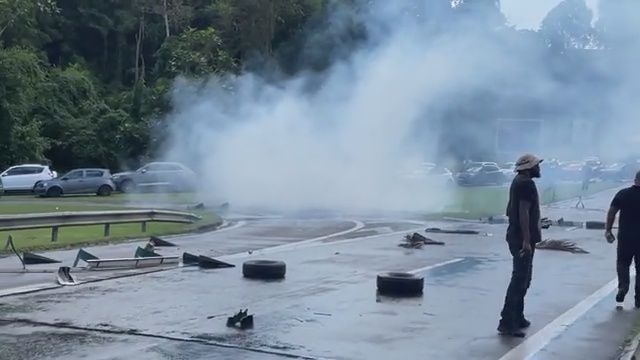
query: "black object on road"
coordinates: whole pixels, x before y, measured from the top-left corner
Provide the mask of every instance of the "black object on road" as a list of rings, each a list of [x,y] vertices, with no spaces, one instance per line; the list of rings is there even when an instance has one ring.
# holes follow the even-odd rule
[[[256,279],[281,279],[285,277],[286,271],[286,265],[283,261],[265,260],[250,260],[243,263],[243,275],[245,278]]]
[[[234,327],[239,328],[243,330],[253,328],[254,325],[253,316],[248,314],[248,309],[240,310],[240,311],[234,315],[228,318],[226,323],[227,327]]]
[[[390,272],[377,275],[377,288],[380,295],[397,296],[420,296],[423,294],[424,284],[424,277],[409,273],[399,272]]]

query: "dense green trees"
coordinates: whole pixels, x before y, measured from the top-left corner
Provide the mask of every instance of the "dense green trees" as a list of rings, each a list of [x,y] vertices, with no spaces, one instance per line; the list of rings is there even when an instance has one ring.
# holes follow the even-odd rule
[[[356,43],[366,38],[366,34],[355,20],[337,26],[328,22],[326,15],[339,7],[342,12],[360,12],[375,2],[313,0],[0,0],[0,169],[15,163],[48,159],[59,169],[90,165],[117,168],[130,161],[152,156],[162,136],[151,129],[171,107],[166,95],[175,76],[198,77],[216,73],[239,73],[255,60],[272,65],[286,76],[299,71],[322,70],[330,64],[336,38],[343,43]],[[508,30],[518,42],[536,45],[562,55],[566,49],[582,49],[599,46],[598,30],[591,27],[591,13],[581,0],[567,0],[550,12],[539,32],[517,31],[508,26],[496,0],[457,0],[452,8],[448,0],[430,1],[431,9],[450,9],[446,16],[428,20],[443,29],[453,30],[456,19],[472,18],[485,23],[487,31]],[[602,32],[609,34],[615,46],[625,31],[612,27],[618,22],[606,13],[602,18]],[[323,29],[332,28],[342,34],[323,37]],[[317,55],[306,61],[300,59],[311,50]]]

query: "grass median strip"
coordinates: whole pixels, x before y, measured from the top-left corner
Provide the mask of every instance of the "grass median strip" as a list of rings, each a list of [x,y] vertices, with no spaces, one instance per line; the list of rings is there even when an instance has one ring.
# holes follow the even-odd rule
[[[0,245],[11,235],[18,250],[45,250],[110,243],[154,235],[159,236],[163,235],[178,234],[211,229],[221,224],[222,220],[219,216],[208,212],[192,211],[203,218],[199,221],[192,224],[161,223],[153,222],[148,223],[146,232],[141,232],[141,224],[120,224],[110,226],[110,237],[103,237],[104,225],[61,227],[58,234],[58,242],[51,243],[51,229],[39,229],[0,231]],[[49,213],[77,211],[99,211],[132,210],[132,208],[120,208],[112,206],[106,206],[67,204],[57,201],[49,203],[4,203],[0,202],[0,215],[43,213]]]
[[[455,189],[453,204],[446,207],[444,211],[439,214],[451,217],[468,218],[477,218],[504,214],[508,198],[509,187],[488,186],[486,187],[460,187]],[[543,205],[570,199],[580,196],[588,196],[598,192],[621,186],[624,184],[610,182],[595,182],[590,184],[589,189],[583,192],[581,189],[581,183],[560,183],[554,187],[542,185],[538,185],[540,201]]]

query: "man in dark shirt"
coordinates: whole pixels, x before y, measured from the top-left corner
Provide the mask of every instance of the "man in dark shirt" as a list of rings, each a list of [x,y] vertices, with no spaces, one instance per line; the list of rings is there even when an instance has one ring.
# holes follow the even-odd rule
[[[509,219],[506,238],[513,263],[511,278],[505,298],[498,329],[501,334],[518,337],[524,337],[525,333],[521,330],[530,327],[530,322],[524,317],[524,299],[531,282],[532,274],[532,264],[535,246],[541,239],[541,230],[539,197],[536,185],[532,179],[540,177],[540,164],[543,160],[531,154],[525,154],[518,159],[515,168],[517,174],[511,183],[506,213]]]
[[[612,232],[613,224],[615,220],[617,213],[620,212],[618,224],[618,237],[616,265],[618,280],[618,292],[616,296],[617,307],[621,309],[625,297],[629,290],[630,284],[630,274],[629,269],[632,262],[635,262],[636,275],[635,286],[635,307],[640,309],[640,198],[640,172],[635,174],[634,185],[618,191],[612,200],[607,216],[605,228],[605,237],[609,243],[613,243],[616,239]]]

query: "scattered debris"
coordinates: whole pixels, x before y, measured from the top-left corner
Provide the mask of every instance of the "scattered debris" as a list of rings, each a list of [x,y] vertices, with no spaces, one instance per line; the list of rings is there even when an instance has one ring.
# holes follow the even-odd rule
[[[61,261],[50,258],[40,255],[28,252],[23,252],[22,256],[22,260],[25,265],[33,265],[46,264],[61,263]]]
[[[601,221],[586,221],[585,224],[585,228],[587,229],[604,230],[606,226],[605,222]]]
[[[536,249],[542,249],[562,251],[570,252],[576,254],[588,254],[588,251],[580,247],[575,243],[567,240],[556,240],[548,239],[540,242],[536,245]]]
[[[77,285],[78,283],[74,276],[70,273],[70,267],[60,267],[58,270],[56,279],[57,279],[58,284],[65,286],[68,285]]]
[[[427,228],[424,232],[431,233],[452,234],[457,234],[474,235],[478,235],[482,234],[478,231],[474,230],[467,230],[461,229],[449,230],[437,228]]]
[[[553,223],[554,222],[550,219],[546,217],[543,217],[541,220],[541,225],[542,229],[549,229]]]
[[[159,237],[151,236],[150,239],[149,244],[150,244],[154,247],[176,247],[177,245],[175,244],[160,238]]]
[[[316,315],[325,316],[332,316],[332,314],[319,312],[315,312],[312,314]]]
[[[582,226],[582,222],[568,221],[563,218],[559,218],[556,223],[558,226],[567,227],[578,227]]]
[[[241,310],[237,313],[231,317],[228,317],[227,322],[227,327],[232,327],[239,328],[243,330],[251,328],[254,326],[253,315],[248,315],[248,309],[244,309],[246,310]]]
[[[404,237],[402,242],[397,246],[410,249],[421,249],[425,245],[445,245],[444,242],[434,240],[426,237],[418,233],[413,233],[412,235],[408,234]]]
[[[390,272],[377,275],[377,287],[379,295],[396,296],[420,296],[423,294],[424,284],[424,277],[410,273],[394,272]]]
[[[243,275],[245,278],[258,279],[281,279],[285,278],[286,270],[286,265],[283,261],[265,260],[250,260],[243,263]]]
[[[198,204],[191,206],[187,206],[187,210],[204,210],[205,208],[205,204],[203,203],[198,203]]]

